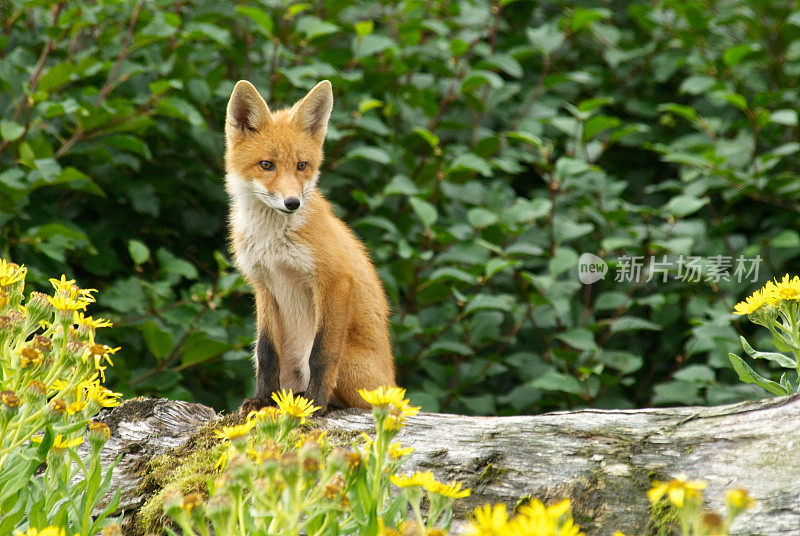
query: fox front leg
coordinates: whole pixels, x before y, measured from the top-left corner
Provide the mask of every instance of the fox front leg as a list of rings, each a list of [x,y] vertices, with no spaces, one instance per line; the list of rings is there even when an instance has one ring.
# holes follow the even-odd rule
[[[246,415],[251,411],[256,411],[266,406],[275,405],[271,397],[272,393],[280,390],[279,380],[279,360],[275,346],[268,333],[264,330],[259,335],[256,347],[255,357],[256,365],[256,385],[253,397],[244,400],[240,408],[240,413]]]

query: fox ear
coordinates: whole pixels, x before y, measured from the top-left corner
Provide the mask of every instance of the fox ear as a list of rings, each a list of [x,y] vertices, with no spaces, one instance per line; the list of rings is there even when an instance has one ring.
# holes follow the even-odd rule
[[[327,127],[333,104],[333,97],[331,84],[328,80],[324,80],[316,85],[305,97],[294,105],[292,113],[295,121],[299,122],[300,126],[307,131],[314,137],[324,138],[327,131]]]
[[[244,134],[260,130],[270,119],[271,113],[266,103],[254,86],[246,80],[241,80],[235,85],[227,107],[226,126],[226,133],[230,136]]]

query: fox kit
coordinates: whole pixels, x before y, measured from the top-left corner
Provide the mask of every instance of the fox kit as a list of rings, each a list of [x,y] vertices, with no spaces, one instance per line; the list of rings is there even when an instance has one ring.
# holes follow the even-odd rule
[[[324,411],[328,405],[369,408],[357,393],[357,389],[396,385],[388,329],[388,306],[382,285],[363,245],[336,215],[316,186],[323,157],[322,148],[333,103],[331,83],[323,80],[291,108],[273,112],[252,84],[241,80],[235,86],[227,106],[226,131],[226,187],[231,200],[230,224],[236,264],[255,292],[258,336],[255,349],[256,385],[253,398],[243,401],[242,413],[270,404],[270,395],[281,388],[303,393]]]

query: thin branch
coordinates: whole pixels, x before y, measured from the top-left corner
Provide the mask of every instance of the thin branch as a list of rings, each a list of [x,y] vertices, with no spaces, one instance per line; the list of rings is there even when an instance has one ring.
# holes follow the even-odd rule
[[[129,24],[127,33],[124,39],[120,52],[104,85],[94,103],[96,107],[99,106],[111,90],[122,63],[127,54],[129,45],[133,35],[138,17],[143,6],[145,0],[139,0],[139,1],[133,13]]]

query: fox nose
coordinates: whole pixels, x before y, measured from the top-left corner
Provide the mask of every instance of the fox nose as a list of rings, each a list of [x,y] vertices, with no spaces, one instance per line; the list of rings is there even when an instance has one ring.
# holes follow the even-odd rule
[[[295,197],[292,197],[285,199],[284,203],[286,208],[290,211],[295,211],[300,205],[301,204],[299,199]]]

